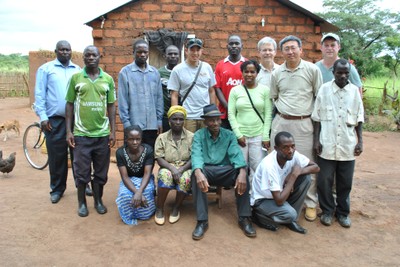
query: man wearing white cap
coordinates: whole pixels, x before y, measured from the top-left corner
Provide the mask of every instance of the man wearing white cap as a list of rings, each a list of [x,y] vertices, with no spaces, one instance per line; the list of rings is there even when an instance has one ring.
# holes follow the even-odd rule
[[[333,70],[333,66],[334,62],[340,58],[338,54],[341,47],[340,44],[340,38],[337,34],[331,33],[326,33],[321,39],[321,49],[320,47],[322,53],[323,59],[315,63],[319,68],[322,74],[323,79],[323,83],[324,83],[334,80]],[[352,65],[351,65],[349,78],[350,82],[358,87],[361,95],[362,95],[362,83],[359,75],[356,68]]]

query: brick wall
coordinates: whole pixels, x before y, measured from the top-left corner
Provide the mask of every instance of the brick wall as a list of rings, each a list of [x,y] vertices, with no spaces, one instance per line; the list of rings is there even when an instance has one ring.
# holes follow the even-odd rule
[[[248,58],[258,58],[258,53],[256,46],[258,41],[265,36],[271,36],[278,42],[287,35],[295,35],[303,40],[303,59],[314,61],[321,59],[320,51],[316,48],[321,37],[319,26],[315,26],[313,21],[297,11],[288,8],[273,0],[142,0],[135,3],[128,4],[119,9],[107,14],[107,18],[102,29],[100,20],[93,21],[90,25],[93,29],[94,44],[99,48],[102,55],[101,64],[105,71],[114,77],[116,84],[119,70],[133,60],[132,51],[132,43],[134,39],[143,36],[144,31],[166,28],[176,31],[187,31],[204,40],[205,46],[202,59],[214,67],[218,61],[227,56],[226,42],[229,35],[234,34],[241,36],[244,47],[242,54]],[[117,115],[117,124],[118,136],[117,147],[122,145],[122,126]],[[276,58],[277,62],[282,64],[283,60],[279,50]],[[261,20],[264,16],[265,26],[261,26]]]

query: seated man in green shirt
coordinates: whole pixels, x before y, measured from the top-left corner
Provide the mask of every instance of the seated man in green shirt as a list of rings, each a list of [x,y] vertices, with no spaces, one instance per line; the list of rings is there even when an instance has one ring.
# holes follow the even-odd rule
[[[204,107],[202,117],[207,128],[198,129],[194,136],[192,146],[192,187],[193,197],[197,215],[197,224],[192,234],[193,240],[201,240],[208,228],[208,203],[206,194],[210,186],[222,186],[226,188],[234,187],[235,191],[238,215],[239,217],[238,222],[245,235],[249,237],[256,237],[256,232],[250,220],[251,212],[249,196],[249,184],[246,169],[246,163],[233,132],[220,127],[221,123],[221,114],[215,104],[211,104]]]

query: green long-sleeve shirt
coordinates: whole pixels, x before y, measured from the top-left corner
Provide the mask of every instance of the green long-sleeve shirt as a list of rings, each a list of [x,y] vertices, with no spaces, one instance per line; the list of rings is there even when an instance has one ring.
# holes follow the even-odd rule
[[[215,165],[219,166],[232,165],[236,169],[246,167],[246,163],[243,156],[234,133],[221,127],[218,139],[213,140],[209,131],[207,128],[202,128],[195,133],[192,145],[192,153],[191,157],[192,163],[192,170],[203,169],[204,165]]]

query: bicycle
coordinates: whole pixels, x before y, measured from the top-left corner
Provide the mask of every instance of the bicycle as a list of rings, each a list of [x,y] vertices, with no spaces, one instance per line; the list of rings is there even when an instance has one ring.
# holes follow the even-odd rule
[[[34,168],[40,170],[45,169],[48,165],[48,157],[46,145],[46,138],[38,122],[35,122],[28,126],[24,133],[23,140],[23,148],[24,154],[30,165]]]

